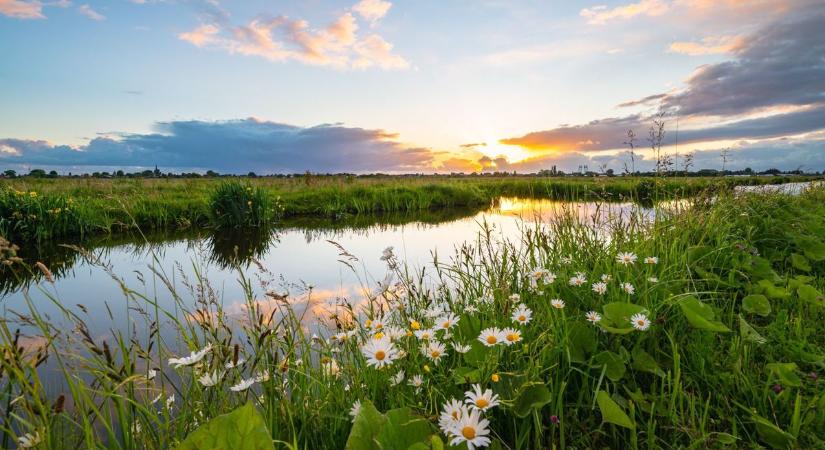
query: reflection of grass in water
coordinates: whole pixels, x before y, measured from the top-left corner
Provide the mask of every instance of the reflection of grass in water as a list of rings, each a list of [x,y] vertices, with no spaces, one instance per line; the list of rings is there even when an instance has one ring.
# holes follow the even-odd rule
[[[58,327],[32,304],[25,319],[5,318],[0,322],[2,446],[24,431],[41,436],[44,448],[171,448],[209,420],[251,402],[263,418],[264,439],[291,443],[289,448],[343,449],[352,429],[371,434],[388,449],[390,438],[430,441],[430,435],[445,437],[435,423],[447,399],[464,397],[474,384],[494,391],[503,402],[484,413],[498,448],[516,442],[523,448],[759,448],[822,448],[822,414],[823,310],[825,283],[825,190],[819,189],[794,197],[779,195],[720,196],[713,202],[698,202],[686,213],[675,213],[651,222],[611,223],[607,240],[572,217],[560,217],[542,230],[527,230],[512,239],[491,239],[488,229],[437,264],[436,271],[415,273],[388,253],[387,269],[401,285],[384,286],[359,312],[349,309],[360,297],[340,306],[343,315],[358,313],[358,321],[316,338],[307,333],[290,297],[282,297],[262,267],[260,286],[237,274],[246,295],[242,328],[233,327],[218,293],[205,278],[173,281],[161,271],[153,273],[158,286],[170,289],[176,304],[165,312],[153,298],[122,285],[130,328],[104,337],[89,331],[85,314],[43,291],[69,326]],[[412,332],[413,322],[424,329],[441,324],[439,307],[451,311],[458,322],[447,340],[442,330],[435,333],[447,350],[436,363]],[[370,367],[363,353],[368,342],[375,342],[380,320],[382,334],[395,336],[391,345],[407,354],[381,369]],[[45,375],[36,368],[46,349],[67,389],[64,403],[46,395]],[[518,344],[487,347],[478,341],[482,329],[511,327]],[[44,351],[21,352],[16,326],[34,327],[47,339],[34,341]],[[405,408],[383,417],[370,409],[352,424],[347,412],[357,399],[382,411]],[[517,302],[531,310],[531,322],[519,325],[510,319]],[[168,359],[192,353],[191,364],[172,369]],[[590,288],[604,274],[611,276],[602,294]],[[218,374],[215,387],[199,382],[205,374]],[[253,381],[249,390],[231,391],[244,379]],[[586,276],[585,286],[575,287],[568,280]],[[459,353],[452,342],[469,345],[468,353]],[[208,320],[194,320],[192,310],[201,310]],[[422,378],[420,389],[408,383],[414,375]],[[563,308],[550,306],[556,297],[566,302]],[[162,369],[150,380],[148,366]],[[404,377],[398,384],[391,381],[403,369]],[[329,334],[350,331],[330,342]],[[341,248],[341,260],[355,263]],[[414,437],[403,433],[415,425]],[[240,368],[225,368],[244,359]]]

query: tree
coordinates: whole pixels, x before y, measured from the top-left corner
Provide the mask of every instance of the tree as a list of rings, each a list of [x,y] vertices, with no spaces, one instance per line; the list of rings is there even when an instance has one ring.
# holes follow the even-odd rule
[[[33,169],[29,172],[28,176],[36,178],[43,178],[47,175],[46,174],[45,170],[41,169]]]
[[[5,170],[3,173],[5,177],[11,178],[15,178],[17,175],[15,170],[9,169],[10,170]]]

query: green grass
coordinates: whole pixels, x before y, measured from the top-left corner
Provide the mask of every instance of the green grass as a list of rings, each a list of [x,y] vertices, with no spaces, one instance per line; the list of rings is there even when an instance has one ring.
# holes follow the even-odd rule
[[[121,233],[137,230],[179,230],[194,227],[220,227],[254,223],[258,226],[271,224],[275,219],[294,217],[322,217],[339,219],[347,216],[381,213],[400,213],[455,208],[485,208],[501,195],[538,198],[649,202],[656,198],[682,197],[709,190],[726,190],[736,185],[779,183],[810,178],[799,177],[664,178],[660,179],[627,177],[605,178],[480,177],[390,177],[358,178],[329,176],[324,177],[270,178],[244,178],[239,183],[254,190],[255,207],[246,212],[244,203],[248,198],[225,197],[222,205],[216,204],[216,194],[237,182],[224,179],[46,179],[26,178],[3,180],[0,184],[0,234],[21,243],[41,243],[54,238],[84,238],[95,235]]]
[[[240,326],[221,309],[220,293],[211,290],[207,279],[190,280],[185,289],[172,289],[171,274],[156,273],[157,286],[169,286],[177,300],[175,311],[162,311],[153,299],[121,283],[132,328],[107,339],[86,332],[86,311],[62,304],[47,281],[40,287],[63,311],[63,317],[44,317],[31,302],[23,320],[9,315],[0,322],[2,430],[7,444],[24,432],[40,434],[43,448],[171,448],[199,430],[194,438],[237,435],[239,423],[264,448],[319,449],[356,448],[437,448],[446,438],[438,428],[438,414],[448,398],[462,398],[475,382],[499,395],[502,403],[486,412],[494,448],[825,448],[825,380],[825,189],[820,187],[795,197],[776,194],[700,197],[651,223],[641,221],[602,223],[602,233],[570,216],[502,242],[484,229],[450,259],[438,261],[438,271],[421,273],[390,257],[386,268],[400,284],[377,294],[357,308],[363,298],[350,298],[336,313],[332,330],[313,340],[293,306],[309,300],[310,293],[284,299],[261,294],[277,287],[262,267],[263,287],[240,275],[247,294],[247,310]],[[450,345],[438,364],[421,354],[419,339],[404,334],[414,320],[427,328],[436,304],[460,318],[447,340],[437,331],[438,340],[472,345],[469,352],[461,355]],[[393,345],[408,353],[384,369],[368,366],[361,346],[377,334],[375,321],[383,316],[383,333],[401,330]],[[494,326],[520,329],[523,341],[511,346],[484,347],[476,340],[481,330]],[[49,395],[36,367],[46,353],[66,386],[64,403]],[[171,370],[166,359],[212,345],[199,364]],[[532,321],[518,326],[509,318],[517,303],[532,309]],[[270,376],[244,392],[233,392],[228,387],[266,371]],[[635,312],[645,313],[653,323],[645,332],[633,329],[628,319]],[[20,326],[45,338],[26,348],[14,329]],[[215,370],[226,373],[215,387],[203,387],[196,379]],[[530,281],[535,268],[546,268],[558,277],[553,283]],[[603,273],[612,277],[604,296],[590,289]],[[625,251],[640,256],[636,264],[622,265],[615,257]],[[357,399],[364,405],[353,426],[347,411]],[[589,280],[580,288],[567,283],[579,271]],[[602,321],[592,325],[583,316],[591,310],[601,313]],[[352,331],[350,339],[329,341],[331,333]],[[223,369],[225,363],[243,358],[247,361],[241,368]],[[419,390],[406,382],[416,374],[425,380]],[[354,257],[342,251],[342,261],[359,268]],[[403,370],[406,381],[394,386],[391,378]],[[549,305],[555,297],[567,302],[562,310]],[[148,367],[162,368],[154,379],[147,380]],[[636,289],[631,296],[619,286],[630,282]],[[203,429],[211,418],[236,411]],[[658,256],[658,264],[644,264],[646,256]],[[168,409],[164,402],[174,393],[175,401]],[[236,410],[250,400],[255,407]]]

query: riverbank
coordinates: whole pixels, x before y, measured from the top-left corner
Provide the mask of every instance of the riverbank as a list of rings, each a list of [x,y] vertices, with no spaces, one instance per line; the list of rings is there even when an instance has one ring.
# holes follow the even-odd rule
[[[490,448],[805,448],[822,448],[825,422],[825,188],[818,187],[796,196],[772,194],[719,195],[715,202],[695,201],[685,213],[664,215],[654,222],[632,221],[611,228],[602,238],[588,224],[564,217],[501,241],[482,230],[449,258],[440,258],[438,273],[417,274],[389,250],[383,255],[387,279],[378,272],[363,287],[368,299],[354,291],[324,315],[333,326],[312,336],[298,307],[312,303],[312,292],[281,297],[274,275],[263,268],[251,279],[238,275],[246,294],[244,306],[230,314],[221,292],[206,279],[191,279],[180,285],[156,272],[147,283],[174,291],[174,309],[162,310],[153,295],[124,286],[121,310],[127,311],[129,327],[110,336],[90,334],[87,322],[105,316],[61,300],[46,280],[42,287],[64,313],[44,315],[35,304],[0,321],[0,345],[4,352],[0,402],[7,406],[1,428],[8,442],[28,432],[49,448],[101,447],[122,449],[145,448],[198,448],[210,434],[228,433],[242,422],[261,448],[438,448],[457,434],[450,431],[450,400],[469,398],[489,423],[479,428],[489,432]],[[68,385],[63,399],[48,396],[38,367],[45,356]],[[351,268],[361,264],[342,247],[339,258]],[[478,385],[487,403],[481,406],[473,389]]]
[[[535,198],[649,202],[653,200],[690,196],[706,190],[725,191],[735,186],[773,184],[809,180],[813,177],[743,177],[709,178],[570,177],[560,178],[534,177],[372,177],[368,178],[310,176],[290,178],[109,179],[47,179],[25,178],[3,180],[0,189],[0,234],[20,242],[41,242],[56,238],[81,238],[104,234],[115,234],[133,231],[175,230],[220,226],[210,204],[211,195],[225,182],[237,181],[260,192],[271,213],[268,220],[304,217],[340,218],[345,216],[378,213],[404,213],[453,208],[482,209],[501,196]]]

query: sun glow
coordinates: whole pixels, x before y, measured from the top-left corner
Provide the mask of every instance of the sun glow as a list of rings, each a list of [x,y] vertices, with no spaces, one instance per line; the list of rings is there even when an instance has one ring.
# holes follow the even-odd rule
[[[487,140],[485,146],[479,146],[478,150],[485,155],[493,159],[502,156],[506,158],[508,162],[513,163],[527,159],[530,155],[529,151],[523,147],[514,145],[508,145],[502,144],[496,140]]]

